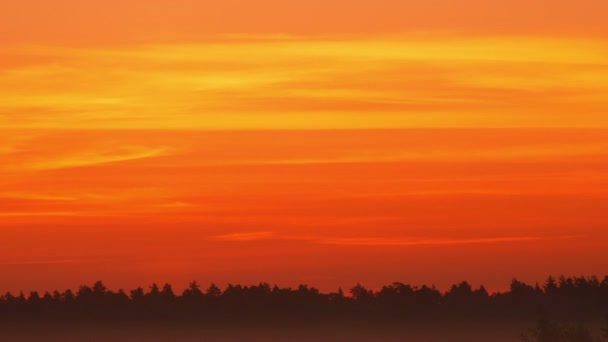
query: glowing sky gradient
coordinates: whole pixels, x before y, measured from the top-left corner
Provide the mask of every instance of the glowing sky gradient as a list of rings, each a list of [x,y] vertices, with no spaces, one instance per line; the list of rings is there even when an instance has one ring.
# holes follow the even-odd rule
[[[395,281],[435,284],[442,288],[464,279],[499,290],[515,276],[527,281],[540,281],[549,274],[608,274],[602,250],[608,248],[608,27],[606,1],[441,0],[425,1],[368,0],[352,1],[121,1],[5,1],[0,10],[0,291],[65,288],[103,278],[114,289],[170,280],[178,290],[194,279],[221,284],[268,282],[294,286],[304,281],[328,291],[362,282],[372,288]]]

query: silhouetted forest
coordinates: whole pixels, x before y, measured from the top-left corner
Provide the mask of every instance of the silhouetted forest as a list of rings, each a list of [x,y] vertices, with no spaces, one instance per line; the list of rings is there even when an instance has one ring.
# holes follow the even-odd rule
[[[0,319],[5,324],[36,321],[45,322],[64,321],[68,322],[89,321],[114,323],[137,322],[157,322],[200,325],[229,323],[288,322],[314,321],[370,324],[374,322],[391,325],[430,323],[445,320],[477,320],[501,322],[522,321],[536,322],[541,317],[555,321],[596,322],[604,320],[608,313],[608,275],[601,281],[596,277],[562,277],[556,278],[550,277],[542,284],[532,285],[513,279],[509,291],[490,294],[484,287],[474,288],[465,281],[454,285],[443,294],[433,286],[413,286],[397,282],[374,291],[358,284],[344,293],[341,289],[333,293],[321,293],[318,289],[304,285],[293,288],[283,288],[263,283],[253,286],[229,285],[223,290],[213,284],[203,289],[195,280],[180,295],[175,292],[170,284],[148,286],[127,291],[111,291],[100,281],[90,286],[82,286],[75,292],[70,290],[41,293],[17,294],[7,293],[0,297]]]

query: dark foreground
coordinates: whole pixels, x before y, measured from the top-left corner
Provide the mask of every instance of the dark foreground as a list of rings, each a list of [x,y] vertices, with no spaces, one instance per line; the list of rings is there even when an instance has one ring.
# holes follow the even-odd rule
[[[608,276],[601,281],[596,277],[550,278],[542,285],[529,285],[513,279],[509,291],[489,294],[482,286],[474,290],[467,282],[456,284],[444,294],[433,287],[394,283],[374,292],[358,284],[345,295],[342,290],[334,293],[322,293],[303,284],[296,288],[282,288],[264,283],[252,286],[229,285],[224,291],[213,284],[205,291],[194,281],[182,294],[176,294],[168,283],[162,287],[152,284],[146,292],[143,288],[115,292],[108,290],[101,281],[89,286],[81,286],[76,293],[69,290],[42,294],[33,292],[28,295],[7,293],[0,297],[0,341],[93,341],[372,341],[464,341],[589,342],[608,341]]]
[[[183,342],[206,341],[377,341],[410,341],[414,342],[441,341],[469,342],[476,341],[519,341],[518,336],[522,329],[514,327],[498,329],[489,329],[481,327],[477,329],[467,329],[456,327],[444,327],[430,330],[418,329],[412,329],[406,331],[351,327],[331,328],[302,327],[296,328],[277,328],[271,329],[253,328],[218,329],[210,328],[200,329],[194,328],[142,327],[114,327],[110,328],[92,327],[71,327],[62,329],[52,328],[32,328],[24,330],[6,330],[0,334],[0,341],[29,342],[39,341],[58,342],[83,341],[98,342],[114,341],[119,342],[160,342],[168,341]]]
[[[23,322],[19,324],[4,325],[0,331],[0,341],[23,342],[43,341],[48,342],[77,342],[81,341],[98,342],[114,341],[119,342],[144,342],[244,341],[362,341],[382,341],[441,342],[445,341],[462,342],[483,342],[487,341],[502,342],[601,342],[608,341],[605,322],[569,322],[565,325],[540,320],[536,322],[513,321],[508,324],[481,319],[477,321],[462,319],[454,319],[454,321],[431,324],[420,323],[412,324],[404,323],[400,325],[371,322],[285,322],[278,324],[266,324],[241,322],[233,324],[227,322],[202,326],[193,326],[189,324],[164,324],[159,322],[142,324],[90,323],[43,325],[45,324],[28,325]],[[560,330],[557,326],[569,328]]]

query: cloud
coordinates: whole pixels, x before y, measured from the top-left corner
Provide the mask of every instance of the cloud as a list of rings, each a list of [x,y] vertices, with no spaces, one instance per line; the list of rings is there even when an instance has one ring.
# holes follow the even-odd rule
[[[33,193],[11,192],[0,192],[0,198],[15,199],[31,200],[48,201],[74,201],[78,199],[76,197],[55,195],[47,194]]]
[[[258,231],[254,232],[243,232],[220,235],[214,236],[210,239],[217,240],[226,241],[243,242],[252,241],[275,240],[286,240],[309,241],[313,241],[316,239],[314,237],[305,235],[294,235],[278,234],[274,232],[268,231]]]
[[[533,160],[537,162],[541,160],[554,160],[558,158],[593,156],[605,155],[608,150],[608,143],[603,142],[585,143],[574,143],[570,143],[525,144],[513,145],[505,147],[492,147],[478,146],[466,149],[442,146],[443,147],[427,146],[416,150],[410,146],[394,147],[390,150],[372,150],[342,151],[340,155],[318,158],[289,158],[238,160],[212,161],[205,163],[209,165],[292,165],[296,166],[301,165],[380,163],[417,162],[431,162],[435,161],[450,162],[490,161]]]
[[[460,245],[483,244],[511,243],[522,242],[530,242],[553,239],[575,238],[579,236],[562,236],[552,237],[530,236],[517,236],[513,237],[479,238],[468,238],[454,239],[438,238],[434,239],[424,238],[379,238],[370,237],[362,238],[324,238],[318,242],[325,244],[356,246],[421,246]]]
[[[215,236],[211,238],[215,240],[226,241],[238,241],[236,242],[245,241],[254,241],[275,239],[279,237],[272,232],[268,231],[259,231],[257,232],[250,232],[234,233]]]
[[[601,40],[535,37],[462,37],[434,34],[422,38],[416,35],[303,39],[299,38],[209,41],[192,44],[176,44],[98,48],[62,48],[56,47],[16,48],[15,55],[52,57],[53,63],[41,62],[32,65],[2,66],[0,113],[0,126],[10,128],[85,129],[93,127],[101,129],[198,129],[213,130],[450,127],[605,127],[607,72],[604,66],[608,52]]]
[[[0,217],[64,217],[85,216],[90,216],[87,214],[78,212],[64,211],[13,211],[11,212],[0,212]]]
[[[307,241],[320,244],[352,246],[430,246],[453,245],[491,244],[506,243],[531,242],[552,239],[568,239],[580,237],[572,235],[547,237],[539,236],[524,236],[502,237],[476,238],[430,238],[396,237],[392,238],[378,237],[317,237],[302,235],[279,234],[274,232],[266,231],[259,231],[255,232],[244,232],[213,236],[213,240],[240,242],[272,240]]]
[[[172,202],[162,203],[156,204],[152,204],[151,206],[156,208],[173,209],[180,209],[195,208],[199,208],[199,205],[198,205],[194,203],[190,203],[182,201],[174,201]]]
[[[5,154],[11,154],[18,151],[15,147],[6,145],[0,145],[0,155]]]
[[[31,162],[25,165],[25,169],[38,171],[39,170],[51,170],[71,168],[93,166],[121,162],[137,160],[156,157],[163,156],[168,154],[169,149],[165,147],[155,148],[151,148],[140,146],[133,146],[129,147],[121,147],[120,151],[104,153],[95,151],[75,153],[70,155],[60,156],[52,160],[44,160]]]

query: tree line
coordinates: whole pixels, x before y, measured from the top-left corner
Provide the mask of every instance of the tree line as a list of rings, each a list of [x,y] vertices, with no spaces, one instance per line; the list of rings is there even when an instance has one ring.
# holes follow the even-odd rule
[[[142,321],[206,324],[219,324],[226,321],[255,322],[259,320],[280,322],[289,321],[313,321],[359,323],[379,322],[386,324],[421,324],[447,320],[479,320],[501,322],[536,320],[540,317],[562,321],[597,321],[608,317],[608,275],[601,280],[597,276],[563,277],[549,277],[541,284],[530,285],[513,278],[508,291],[490,293],[482,286],[475,288],[465,281],[454,285],[443,293],[433,286],[417,286],[396,282],[376,290],[369,289],[360,284],[355,285],[345,293],[342,289],[329,293],[322,293],[317,288],[301,285],[293,289],[262,283],[253,286],[229,285],[222,290],[214,284],[204,288],[194,280],[182,293],[176,293],[170,284],[159,285],[153,284],[145,288],[140,287],[129,291],[110,291],[101,280],[93,284],[80,286],[77,291],[68,290],[41,293],[36,292],[13,294],[9,292],[0,297],[0,322],[55,321],[60,320],[79,321],[103,321],[119,323]]]

